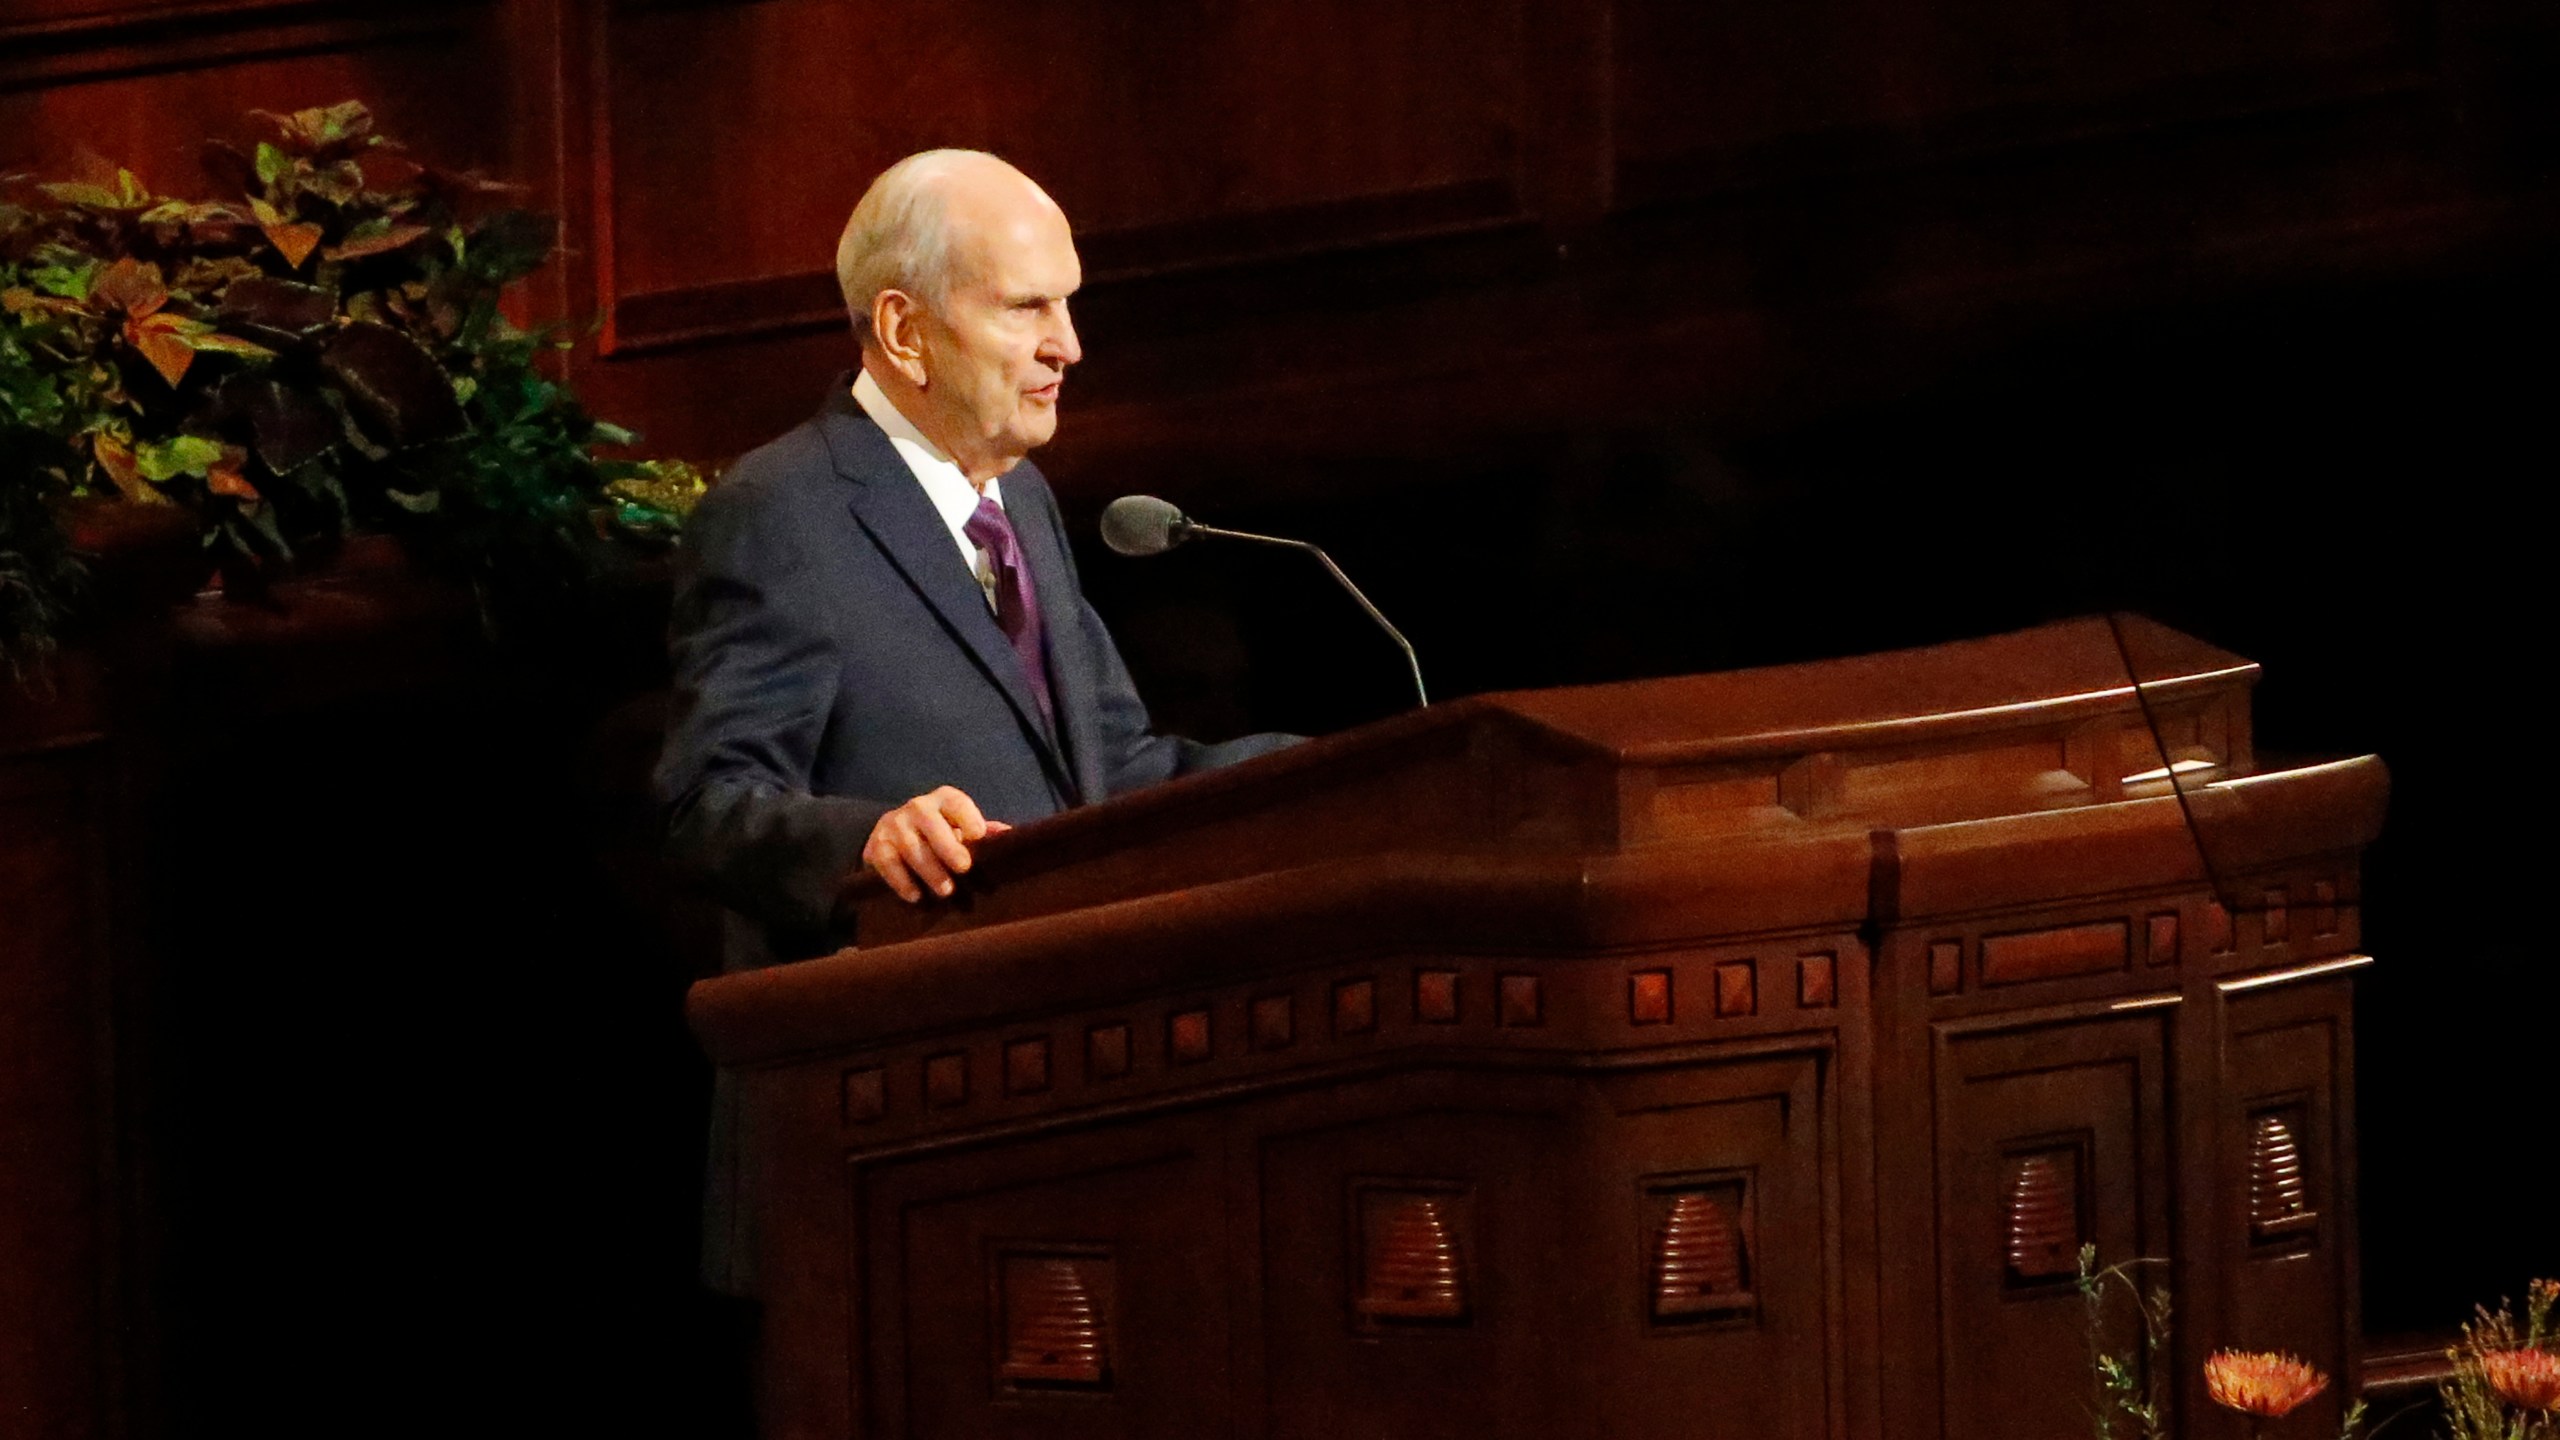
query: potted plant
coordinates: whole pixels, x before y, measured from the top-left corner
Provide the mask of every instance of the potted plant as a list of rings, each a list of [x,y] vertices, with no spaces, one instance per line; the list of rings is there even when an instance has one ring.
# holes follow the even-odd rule
[[[359,532],[398,535],[413,553],[469,577],[486,601],[493,587],[538,589],[570,573],[600,524],[632,539],[663,541],[701,490],[701,478],[681,462],[600,459],[635,437],[589,414],[541,362],[564,338],[512,324],[500,303],[506,286],[541,267],[557,245],[552,219],[505,202],[513,187],[422,163],[377,131],[366,107],[353,102],[283,115],[254,112],[269,132],[250,149],[209,142],[205,164],[234,194],[200,202],[155,195],[128,170],[91,181],[40,184],[9,176],[0,192],[0,661],[19,671],[54,645],[77,607],[82,561],[65,526],[65,505],[99,497],[160,511],[198,537],[207,573],[232,592],[251,591]]]

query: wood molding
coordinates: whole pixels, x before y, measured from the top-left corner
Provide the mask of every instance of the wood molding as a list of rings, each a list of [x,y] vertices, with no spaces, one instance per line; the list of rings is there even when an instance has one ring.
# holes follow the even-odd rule
[[[438,0],[409,9],[383,13],[332,0],[246,0],[237,4],[212,4],[143,16],[123,15],[0,27],[0,95],[63,85],[355,49],[388,41],[461,35],[490,7],[489,0]]]
[[[1106,289],[1133,281],[1232,270],[1273,261],[1392,248],[1511,229],[1529,224],[1513,184],[1488,179],[1326,204],[1089,234],[1080,239],[1090,285]],[[637,354],[696,343],[825,328],[844,323],[843,305],[832,272],[817,270],[621,296],[612,291],[609,117],[598,114],[596,303],[605,320],[598,347],[601,355]]]
[[[0,20],[0,42],[23,43],[53,40],[91,45],[104,38],[277,25],[292,20],[364,13],[366,8],[345,0],[194,0],[173,5],[114,4],[84,13],[27,20]]]
[[[1976,161],[2117,141],[2168,130],[2194,132],[2220,127],[2269,124],[2390,105],[2435,94],[2443,82],[2423,55],[2414,52],[2283,77],[2221,76],[2157,87],[2130,98],[2098,104],[2008,105],[1965,112],[1918,124],[1864,124],[1822,129],[1752,144],[1695,148],[1652,157],[1614,156],[1613,213],[1719,198],[1778,185],[1907,174]]]

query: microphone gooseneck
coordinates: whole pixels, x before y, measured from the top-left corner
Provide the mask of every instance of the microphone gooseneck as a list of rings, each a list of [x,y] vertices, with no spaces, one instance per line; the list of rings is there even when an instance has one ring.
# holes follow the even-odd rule
[[[1196,536],[1252,542],[1299,550],[1313,556],[1405,655],[1420,706],[1427,707],[1429,702],[1414,647],[1321,548],[1309,542],[1198,524],[1170,503],[1154,496],[1128,495],[1112,502],[1102,515],[1101,532],[1106,545],[1117,553],[1134,557],[1158,554]]]

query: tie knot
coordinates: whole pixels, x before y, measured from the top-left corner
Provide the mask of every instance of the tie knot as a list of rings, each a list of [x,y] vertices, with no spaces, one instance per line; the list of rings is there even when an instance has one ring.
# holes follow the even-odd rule
[[[1001,559],[1009,559],[1015,551],[1017,541],[1003,508],[991,497],[982,497],[979,505],[964,526],[964,533],[973,541]]]

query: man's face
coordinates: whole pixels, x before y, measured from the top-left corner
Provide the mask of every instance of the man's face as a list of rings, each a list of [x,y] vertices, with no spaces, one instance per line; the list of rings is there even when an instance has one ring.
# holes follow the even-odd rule
[[[944,433],[935,436],[975,481],[1000,474],[1055,434],[1060,381],[1082,354],[1068,312],[1068,297],[1080,286],[1080,266],[1065,218],[1043,198],[1024,193],[1001,196],[954,218],[955,261],[951,291],[942,304],[924,306],[922,320],[927,402]]]

